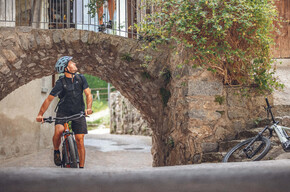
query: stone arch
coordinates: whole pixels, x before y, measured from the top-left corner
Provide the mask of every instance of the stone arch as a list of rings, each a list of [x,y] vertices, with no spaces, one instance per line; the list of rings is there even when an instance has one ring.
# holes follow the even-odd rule
[[[154,116],[158,110],[158,106],[162,106],[162,100],[158,93],[161,85],[157,77],[146,77],[146,72],[142,66],[144,54],[137,50],[141,48],[138,41],[121,37],[98,33],[73,29],[51,30],[46,30],[18,27],[20,28],[2,28],[0,36],[1,44],[0,63],[1,70],[0,81],[1,79],[0,88],[1,88],[0,99],[2,99],[8,94],[17,88],[37,78],[54,74],[54,65],[58,58],[65,55],[69,55],[73,56],[78,65],[80,72],[96,76],[111,83],[142,112],[150,123],[155,122]],[[156,61],[161,59],[160,54],[156,57]]]
[[[164,86],[164,78],[160,77],[159,73],[162,66],[157,64],[145,69],[142,67],[144,54],[141,50],[140,43],[136,40],[100,33],[71,29],[48,30],[34,29],[26,27],[6,28],[2,27],[0,30],[0,82],[0,100],[19,87],[35,79],[54,74],[54,65],[59,57],[66,55],[73,56],[78,66],[80,72],[100,77],[102,79],[113,84],[141,113],[151,126],[154,132],[158,126],[162,124],[164,113],[163,101],[160,92],[160,88]],[[169,55],[165,52],[152,53],[152,63],[166,63]],[[157,152],[153,159],[158,160]]]

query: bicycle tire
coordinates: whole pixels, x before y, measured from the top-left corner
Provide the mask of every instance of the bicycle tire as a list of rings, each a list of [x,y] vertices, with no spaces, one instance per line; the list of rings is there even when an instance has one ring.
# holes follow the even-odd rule
[[[67,143],[66,139],[63,143],[62,150],[62,167],[65,168],[67,164],[68,166],[69,163],[68,152],[67,148],[68,149]]]
[[[260,154],[252,159],[247,158],[247,161],[258,161],[262,159],[269,151],[271,146],[271,141],[267,138],[262,136],[262,137],[256,140],[251,146],[251,148],[254,144],[258,144],[258,147],[256,147],[261,149],[254,149],[259,151],[255,152],[258,154],[260,152],[261,152]],[[231,149],[225,156],[222,161],[223,162],[229,162],[230,157],[232,161],[232,159],[236,159],[236,156],[233,155],[236,151],[240,149],[242,150],[247,146],[244,146],[248,144],[255,138],[250,138],[238,144]],[[263,147],[262,149],[262,145],[265,145],[264,149]],[[239,159],[238,161],[234,161],[237,162],[241,162]],[[258,142],[261,142],[259,145]],[[245,156],[246,158],[246,155]]]
[[[78,167],[77,162],[77,156],[76,154],[77,150],[75,149],[74,140],[72,135],[71,135],[67,137],[67,141],[69,146],[69,151],[70,167],[72,168],[76,168]]]

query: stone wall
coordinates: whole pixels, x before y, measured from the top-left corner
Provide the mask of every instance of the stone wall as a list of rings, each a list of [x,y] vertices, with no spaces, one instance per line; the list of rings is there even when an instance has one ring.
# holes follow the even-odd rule
[[[110,94],[110,118],[111,116],[110,125],[110,132],[114,134],[123,134],[144,135],[152,135],[152,131],[149,126],[147,122],[142,117],[142,116],[138,110],[123,96],[118,91]]]
[[[159,128],[153,135],[153,151],[154,163],[161,165],[172,165],[200,163],[205,153],[218,150],[218,142],[235,139],[236,135],[241,131],[245,129],[250,129],[255,126],[255,120],[267,116],[264,109],[265,103],[264,96],[258,94],[250,91],[248,97],[243,97],[243,88],[230,87],[223,85],[222,79],[211,72],[199,67],[191,67],[195,64],[187,57],[189,54],[181,48],[177,50],[178,54],[171,55],[168,68],[171,75],[170,81],[162,88],[170,92],[170,96],[167,105],[164,106],[163,116],[164,118]],[[191,62],[181,67],[176,67],[182,63],[187,59]],[[270,102],[273,103],[272,96],[269,96]]]

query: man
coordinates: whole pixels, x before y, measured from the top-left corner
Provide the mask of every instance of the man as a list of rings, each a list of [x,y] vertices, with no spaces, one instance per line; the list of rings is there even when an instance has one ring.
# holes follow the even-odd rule
[[[108,4],[109,17],[109,21],[107,27],[108,28],[112,29],[112,21],[114,17],[114,14],[116,9],[115,4],[115,0],[107,0]],[[101,32],[105,30],[105,25],[103,24],[104,12],[103,8],[103,4],[99,5],[96,4],[96,5],[98,9],[97,11],[98,15],[99,22],[100,26],[99,31]]]
[[[92,114],[92,96],[86,80],[84,76],[80,74],[76,74],[77,70],[76,64],[72,61],[72,57],[64,56],[59,59],[56,64],[55,68],[58,73],[64,73],[64,76],[61,76],[57,81],[55,86],[50,93],[50,94],[43,103],[36,119],[39,122],[43,122],[43,115],[49,106],[52,100],[57,96],[59,96],[60,100],[57,107],[56,117],[64,117],[73,115],[84,111],[86,115]],[[79,168],[83,168],[85,160],[84,135],[87,134],[87,128],[85,116],[80,118],[72,121],[72,130],[74,131],[79,155]],[[54,154],[54,161],[57,166],[61,166],[61,160],[59,148],[61,141],[61,136],[64,130],[64,121],[58,121],[58,119],[55,123],[55,130],[53,138]],[[85,111],[85,107],[83,99],[83,90],[86,96],[87,109]]]

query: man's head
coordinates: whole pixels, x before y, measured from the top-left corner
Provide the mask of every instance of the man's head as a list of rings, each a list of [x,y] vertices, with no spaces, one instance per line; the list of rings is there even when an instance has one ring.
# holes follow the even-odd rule
[[[73,57],[68,56],[64,56],[60,58],[55,65],[55,69],[58,73],[62,73],[67,72],[71,74],[72,74],[76,73],[78,69],[77,69],[76,65],[72,60]]]
[[[74,63],[71,59],[68,63],[67,67],[66,68],[69,72],[74,74],[75,73],[76,73],[78,69],[77,70],[76,63]],[[66,70],[65,71],[66,73]]]

